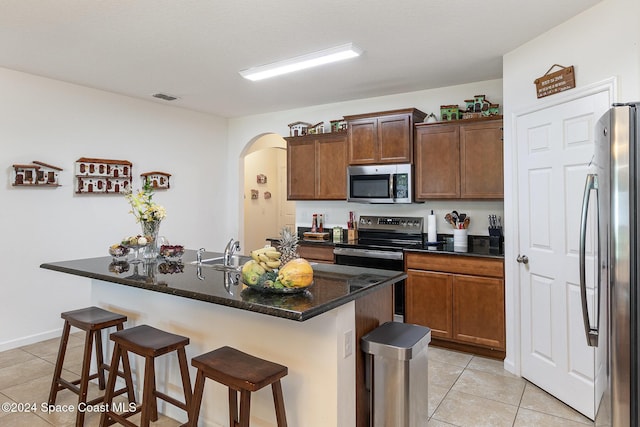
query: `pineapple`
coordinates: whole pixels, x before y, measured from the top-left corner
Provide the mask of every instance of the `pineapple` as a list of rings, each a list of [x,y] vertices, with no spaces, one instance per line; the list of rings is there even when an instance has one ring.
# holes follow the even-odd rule
[[[300,258],[297,252],[298,242],[299,239],[296,233],[294,233],[287,227],[283,227],[280,233],[281,238],[280,239],[278,248],[282,255],[280,259],[283,266],[288,262],[293,259]]]

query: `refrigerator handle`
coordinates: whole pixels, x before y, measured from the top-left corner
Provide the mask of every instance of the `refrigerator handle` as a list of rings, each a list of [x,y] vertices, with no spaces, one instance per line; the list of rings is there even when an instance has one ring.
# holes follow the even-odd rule
[[[589,315],[587,301],[586,274],[586,238],[589,203],[591,191],[595,189],[596,199],[596,204],[598,207],[596,210],[597,218],[598,240],[597,261],[599,269],[601,258],[599,231],[600,227],[598,178],[596,174],[588,174],[586,180],[583,198],[580,231],[579,264],[580,272],[580,289],[582,308],[583,321],[588,345],[594,347],[598,347],[599,323],[599,316],[595,315],[595,326],[591,327],[589,320]],[[601,274],[597,273],[597,297],[599,301],[601,287]]]

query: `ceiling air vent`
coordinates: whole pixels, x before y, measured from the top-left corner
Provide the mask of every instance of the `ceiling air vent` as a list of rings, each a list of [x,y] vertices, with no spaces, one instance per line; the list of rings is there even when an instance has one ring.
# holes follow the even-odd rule
[[[161,99],[167,101],[173,101],[179,98],[176,97],[171,95],[170,95],[162,93],[157,93],[152,95],[153,97]]]

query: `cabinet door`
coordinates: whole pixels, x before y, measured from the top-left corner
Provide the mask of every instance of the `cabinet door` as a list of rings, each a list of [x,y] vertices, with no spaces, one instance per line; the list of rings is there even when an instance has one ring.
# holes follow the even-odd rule
[[[333,246],[328,245],[324,245],[316,244],[318,245],[308,244],[300,244],[298,247],[298,253],[300,257],[306,259],[310,261],[333,264],[334,262]]]
[[[504,197],[502,119],[474,124],[460,124],[461,175],[461,198],[490,199],[499,199]]]
[[[372,164],[377,162],[376,156],[377,150],[377,118],[367,118],[350,121],[348,125],[349,151],[349,164]]]
[[[504,280],[500,279],[461,275],[453,275],[453,336],[455,340],[499,350],[505,350]]]
[[[395,115],[391,116],[379,117],[377,126],[378,134],[378,161],[381,163],[410,163],[412,160],[412,129],[409,115]]]
[[[445,273],[429,272],[409,269],[406,283],[405,322],[431,327],[432,337],[447,338],[453,338],[452,325],[452,291],[453,275]]]
[[[347,146],[346,135],[320,139],[316,144],[316,199],[335,200],[346,200],[347,186],[347,178],[346,174],[347,160]]]
[[[434,125],[416,128],[415,151],[415,196],[416,200],[437,199],[451,199],[460,197],[460,158],[459,129],[458,125]]]
[[[287,200],[310,200],[315,198],[315,154],[315,144],[314,140],[288,140],[287,149]]]

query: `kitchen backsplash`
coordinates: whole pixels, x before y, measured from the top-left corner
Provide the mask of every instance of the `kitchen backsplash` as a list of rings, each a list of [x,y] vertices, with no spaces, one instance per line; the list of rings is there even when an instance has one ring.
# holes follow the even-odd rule
[[[478,201],[458,200],[444,201],[440,200],[431,202],[408,204],[369,204],[349,203],[342,201],[296,201],[296,227],[311,227],[313,214],[323,214],[325,228],[331,228],[335,226],[346,227],[350,211],[354,211],[357,219],[360,215],[398,216],[410,216],[423,217],[426,231],[427,217],[433,209],[436,216],[436,226],[438,234],[453,234],[453,227],[445,221],[444,216],[455,209],[459,213],[465,213],[470,219],[468,231],[469,235],[488,236],[489,215],[496,215],[504,218],[504,201]]]

